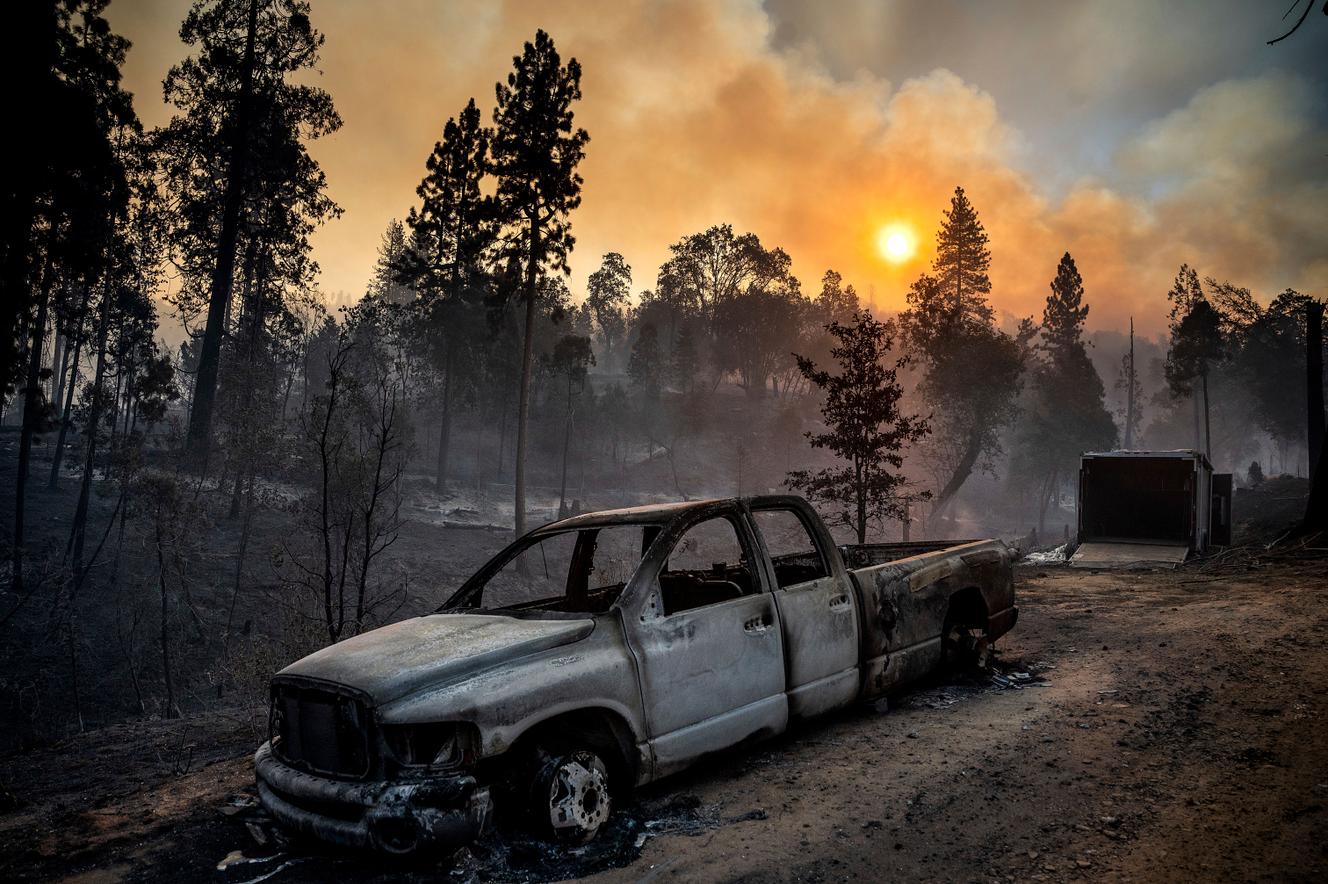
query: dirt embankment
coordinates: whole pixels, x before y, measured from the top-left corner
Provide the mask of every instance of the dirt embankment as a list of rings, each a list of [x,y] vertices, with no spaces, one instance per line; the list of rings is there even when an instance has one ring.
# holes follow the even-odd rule
[[[449,863],[393,865],[383,860],[257,843],[248,831],[252,732],[245,722],[216,716],[169,724],[127,726],[2,760],[0,775],[20,805],[0,818],[0,877],[8,879],[253,881],[274,871],[271,881],[464,879],[525,881],[590,875],[601,880],[1323,880],[1328,868],[1328,740],[1323,737],[1328,687],[1328,578],[1321,567],[1305,563],[1222,576],[1190,570],[1124,574],[1049,571],[1020,573],[1022,621],[1003,645],[1001,668],[1010,684],[958,681],[925,686],[898,698],[888,712],[863,708],[805,727],[771,743],[733,753],[646,790],[620,812],[608,839],[576,853],[555,853],[517,839],[493,837]]]

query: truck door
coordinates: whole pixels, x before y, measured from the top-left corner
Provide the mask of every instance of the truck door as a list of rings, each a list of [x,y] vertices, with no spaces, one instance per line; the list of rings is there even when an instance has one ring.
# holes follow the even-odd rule
[[[778,611],[766,584],[757,547],[737,509],[725,514],[704,516],[681,531],[665,557],[649,556],[657,570],[642,607],[626,624],[626,633],[639,664],[644,712],[655,756],[657,776],[679,769],[698,756],[733,745],[750,736],[777,734],[787,725],[783,644]]]
[[[848,574],[835,574],[825,546],[829,541],[811,527],[808,514],[792,506],[770,505],[752,507],[752,518],[772,573],[785,646],[790,716],[808,717],[851,702],[859,690],[859,628]]]

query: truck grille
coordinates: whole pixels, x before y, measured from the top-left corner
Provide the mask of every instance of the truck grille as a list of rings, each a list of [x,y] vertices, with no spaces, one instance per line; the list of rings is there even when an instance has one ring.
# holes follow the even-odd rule
[[[284,762],[309,772],[344,778],[361,778],[368,775],[371,763],[369,731],[370,716],[366,704],[356,697],[329,689],[299,685],[279,684],[273,686],[270,719],[270,735],[275,754]]]

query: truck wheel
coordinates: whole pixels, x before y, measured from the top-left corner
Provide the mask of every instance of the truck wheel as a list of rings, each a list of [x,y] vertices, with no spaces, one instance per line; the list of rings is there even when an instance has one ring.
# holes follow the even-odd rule
[[[976,633],[970,627],[947,623],[943,641],[944,659],[945,666],[955,670],[975,669],[984,670],[989,667],[991,660],[990,642],[984,633]]]
[[[540,752],[543,761],[534,780],[532,810],[536,825],[543,835],[555,841],[568,844],[584,844],[593,839],[611,815],[611,803],[608,766],[594,751],[583,749],[551,749]]]

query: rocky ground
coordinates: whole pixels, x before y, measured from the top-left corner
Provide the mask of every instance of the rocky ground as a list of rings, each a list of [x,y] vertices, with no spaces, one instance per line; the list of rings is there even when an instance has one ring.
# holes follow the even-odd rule
[[[405,864],[278,845],[253,808],[249,752],[258,737],[247,715],[224,715],[106,728],[69,742],[0,759],[0,780],[10,792],[0,823],[0,877],[7,880],[287,882],[336,880],[543,880],[584,877],[606,880],[1323,880],[1328,874],[1328,743],[1323,734],[1328,683],[1328,567],[1320,562],[1231,561],[1213,569],[1091,574],[1060,569],[1020,571],[1021,623],[1002,644],[996,678],[956,678],[925,685],[894,699],[888,709],[859,709],[807,726],[770,743],[730,754],[641,792],[600,841],[577,852],[554,851],[515,837],[492,837],[450,861]]]

